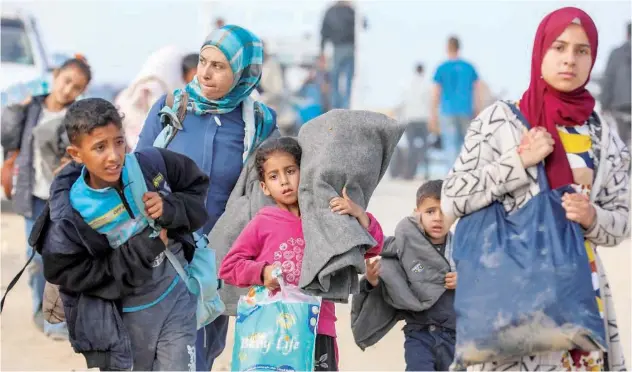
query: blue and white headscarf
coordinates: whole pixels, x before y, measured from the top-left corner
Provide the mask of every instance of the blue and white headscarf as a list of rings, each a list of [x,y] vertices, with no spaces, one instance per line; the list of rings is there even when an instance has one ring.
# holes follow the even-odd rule
[[[227,95],[217,100],[212,100],[203,96],[197,77],[184,88],[188,94],[187,111],[198,116],[209,114],[223,114],[233,111],[243,103],[243,114],[245,126],[244,151],[243,162],[254,152],[257,147],[273,133],[276,128],[275,118],[271,109],[262,103],[251,99],[250,95],[260,81],[263,61],[263,45],[260,39],[249,31],[241,27],[232,25],[227,25],[209,34],[201,48],[214,47],[220,50],[226,57],[230,64],[234,77],[233,85]],[[179,89],[174,92],[174,103],[172,107],[163,107],[161,114],[168,113],[171,118],[175,118],[183,95],[183,90]]]
[[[252,92],[260,81],[263,61],[263,45],[260,39],[249,31],[241,27],[233,25],[227,25],[212,32],[206,39],[201,48],[214,47],[220,50],[228,60],[234,76],[233,84],[228,94],[220,99],[212,100],[204,97],[197,77],[184,88],[189,96],[187,104],[187,110],[195,115],[214,114],[222,114],[230,112],[237,108]],[[174,95],[174,107],[178,107],[182,96],[182,90],[175,90]]]

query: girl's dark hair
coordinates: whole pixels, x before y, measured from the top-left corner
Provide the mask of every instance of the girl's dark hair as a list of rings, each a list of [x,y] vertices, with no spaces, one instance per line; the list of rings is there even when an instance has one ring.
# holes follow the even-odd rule
[[[73,58],[67,60],[59,67],[59,71],[65,70],[66,68],[73,67],[78,68],[85,76],[89,84],[90,80],[91,82],[92,74],[91,69],[87,61],[83,56],[78,55]]]
[[[279,152],[286,153],[293,157],[297,165],[300,168],[302,154],[302,150],[297,140],[291,137],[281,137],[265,140],[256,151],[255,158],[255,162],[258,175],[260,181],[264,181],[264,164],[272,154]]]

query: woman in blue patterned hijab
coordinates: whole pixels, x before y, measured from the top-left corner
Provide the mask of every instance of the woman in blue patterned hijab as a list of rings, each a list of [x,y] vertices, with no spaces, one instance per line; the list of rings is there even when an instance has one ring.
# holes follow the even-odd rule
[[[246,98],[250,95],[260,81],[263,61],[263,45],[260,39],[249,31],[241,27],[232,25],[227,25],[214,31],[207,37],[200,50],[200,59],[197,76],[185,88],[189,96],[187,107],[188,111],[198,115],[210,113],[221,114],[232,111]],[[182,91],[176,91],[175,106],[178,106]]]
[[[187,111],[182,122],[182,129],[178,130],[168,144],[167,149],[190,157],[211,178],[206,204],[209,219],[199,233],[208,234],[225,210],[226,204],[241,172],[244,164],[263,141],[273,134],[276,128],[274,111],[250,97],[260,80],[263,60],[263,45],[260,39],[243,27],[227,25],[209,34],[201,48],[196,76],[187,86],[173,92],[173,103],[165,96],[158,100],[149,113],[139,138],[137,149],[152,147],[165,125],[160,119],[166,115],[177,118],[178,108],[185,103]],[[180,344],[187,344],[184,348],[174,347],[174,355],[188,352],[197,371],[210,371],[215,359],[224,349],[229,321],[228,315],[221,315],[213,322],[197,332],[196,342],[188,337],[182,337]],[[195,311],[191,311],[187,316],[191,317],[190,321],[195,333]]]

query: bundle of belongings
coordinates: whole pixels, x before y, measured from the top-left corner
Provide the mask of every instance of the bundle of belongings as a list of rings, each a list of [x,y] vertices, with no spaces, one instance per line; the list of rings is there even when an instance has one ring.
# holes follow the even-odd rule
[[[329,205],[329,200],[342,194],[342,189],[346,186],[349,197],[365,210],[376,187],[385,173],[395,147],[406,127],[385,115],[367,111],[333,110],[306,123],[299,132],[298,140],[302,148],[301,177],[299,188],[299,201],[306,245],[299,286],[308,293],[336,302],[347,303],[350,295],[359,293],[358,274],[365,272],[364,253],[377,243],[354,217],[332,214]],[[242,230],[261,208],[275,203],[261,191],[253,156],[246,164],[228,201],[226,210],[209,235],[209,239],[216,252],[219,265]],[[248,290],[226,285],[222,289],[221,296],[226,305],[228,315],[235,315],[237,300]]]
[[[355,342],[363,350],[378,343],[400,320],[406,320],[407,327],[414,328],[418,325],[439,324],[451,329],[455,328],[453,312],[454,291],[447,291],[445,287],[445,275],[455,267],[451,252],[451,234],[448,234],[444,253],[437,254],[438,250],[425,235],[416,217],[405,217],[396,227],[394,236],[386,238],[381,255],[380,281],[375,289],[364,277],[361,282],[361,293],[352,297],[351,326]]]

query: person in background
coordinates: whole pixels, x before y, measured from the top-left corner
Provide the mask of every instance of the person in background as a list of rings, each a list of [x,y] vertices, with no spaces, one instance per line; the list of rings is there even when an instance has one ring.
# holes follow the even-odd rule
[[[626,25],[627,31],[627,39],[622,45],[611,52],[604,75],[602,83],[600,99],[603,111],[608,113],[616,120],[618,132],[621,138],[629,148],[631,139],[631,115],[632,105],[631,88],[630,83],[632,78],[631,73],[632,54],[631,43],[632,23],[630,22]]]
[[[327,61],[322,54],[318,59],[316,67],[312,74],[311,79],[318,85],[320,93],[320,99],[319,104],[320,104],[322,113],[327,113],[330,109],[330,101],[327,99],[330,95],[331,91],[329,74],[327,66]]]
[[[478,104],[479,90],[479,78],[476,70],[473,65],[460,57],[460,41],[455,35],[448,39],[447,48],[448,60],[442,63],[437,69],[433,78],[434,82],[429,130],[440,135],[447,163],[452,164],[458,155],[464,139],[467,126],[472,118],[482,109]]]
[[[164,47],[151,54],[129,86],[122,91],[115,99],[115,104],[123,116],[123,123],[127,144],[130,149],[134,149],[146,117],[152,106],[159,98],[169,92],[182,87],[186,84],[183,72],[183,60],[186,52],[174,45]]]
[[[355,67],[355,12],[350,1],[338,1],[326,11],[321,28],[321,44],[320,46],[321,54],[324,54],[325,44],[330,41],[333,45],[333,60],[330,77],[331,81],[331,109],[339,108],[348,109],[350,104],[352,85]],[[341,77],[344,77],[344,84],[340,84]]]
[[[264,55],[262,69],[261,80],[257,90],[260,95],[260,100],[274,110],[278,111],[285,91],[283,73],[281,65],[277,58],[269,53],[269,45],[264,44]]]
[[[182,73],[185,84],[191,82],[195,76],[197,72],[197,67],[199,60],[199,53],[192,53],[185,56],[182,60]]]
[[[244,28],[234,25],[227,25],[210,33],[201,47],[196,77],[184,89],[175,91],[173,109],[177,111],[186,91],[189,100],[182,102],[187,108],[187,113],[182,124],[185,129],[177,132],[166,149],[189,156],[211,178],[206,205],[209,217],[204,227],[197,232],[208,234],[225,210],[226,204],[241,172],[243,164],[262,142],[276,131],[276,113],[259,102],[254,102],[251,96],[261,79],[261,65],[263,57],[263,45],[259,38]],[[211,371],[215,359],[224,351],[229,322],[229,315],[222,315],[198,332],[196,347],[196,371]],[[159,113],[166,103],[167,96],[163,95],[153,106],[148,115],[137,145],[138,150],[152,146],[163,128]]]
[[[13,188],[13,211],[25,218],[25,236],[29,236],[36,220],[44,208],[50,196],[50,187],[54,177],[53,172],[60,166],[65,150],[65,131],[61,122],[68,107],[84,92],[92,77],[92,72],[84,58],[74,58],[68,60],[54,71],[50,94],[32,97],[26,100],[19,108],[23,110],[23,122],[9,126],[3,123],[2,146],[10,152],[17,152],[14,171],[17,176]],[[29,283],[32,294],[32,308],[31,313],[37,327],[51,338],[58,340],[68,340],[68,333],[65,322],[53,325],[45,321],[42,310],[43,297],[45,282],[42,259],[36,252],[29,268]],[[12,137],[20,139],[20,143],[9,144],[4,141]],[[33,247],[27,246],[27,258],[33,253]],[[5,133],[7,128],[13,128],[20,133]],[[46,155],[52,152],[52,156]]]
[[[428,121],[430,112],[430,99],[431,87],[425,76],[424,66],[420,63],[415,67],[415,71],[410,82],[410,87],[406,90],[401,108],[401,112],[402,120],[407,123],[406,136],[408,143],[408,157],[404,171],[403,178],[407,180],[413,179],[417,173],[417,168],[421,161],[425,161],[426,138],[428,131]]]
[[[325,57],[320,55],[313,66],[308,67],[308,76],[302,86],[298,91],[297,95],[308,100],[310,104],[318,107],[318,114],[314,110],[312,114],[317,114],[309,119],[329,111],[329,74],[327,70],[327,62]],[[304,124],[306,120],[302,120]]]

